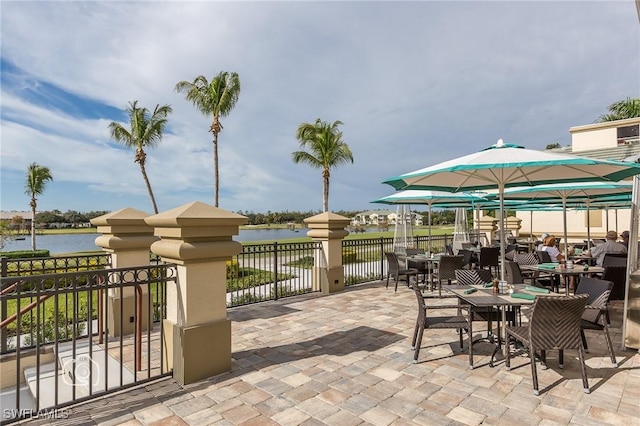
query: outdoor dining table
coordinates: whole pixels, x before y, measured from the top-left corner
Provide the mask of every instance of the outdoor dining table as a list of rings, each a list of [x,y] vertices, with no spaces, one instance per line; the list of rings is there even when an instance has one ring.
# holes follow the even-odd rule
[[[434,271],[436,266],[440,259],[440,255],[414,254],[416,255],[404,256],[400,257],[407,262],[407,267],[415,267],[418,269],[427,271],[427,276],[430,284],[432,281],[432,276],[431,272]]]
[[[442,286],[443,290],[447,291],[453,294],[461,301],[469,305],[472,310],[476,308],[496,307],[500,310],[501,320],[501,325],[498,337],[492,341],[496,346],[491,356],[489,363],[490,367],[494,367],[494,358],[502,346],[506,358],[506,351],[510,349],[508,344],[502,345],[502,339],[506,336],[507,318],[507,308],[532,305],[536,297],[541,296],[559,296],[558,293],[550,292],[546,292],[542,289],[522,284],[514,284],[509,286],[509,292],[504,294],[494,293],[492,288],[486,288],[481,285],[468,286],[458,285],[446,285]]]
[[[552,275],[557,275],[564,279],[565,289],[565,294],[569,296],[569,276],[584,276],[592,274],[600,274],[604,272],[604,268],[596,266],[589,266],[587,270],[583,265],[575,265],[570,269],[555,263],[541,263],[543,264],[531,265],[520,265],[520,269]]]
[[[578,260],[582,262],[591,266],[595,265],[596,259],[596,258],[586,254],[582,254],[578,255],[570,256],[571,259],[575,261]]]

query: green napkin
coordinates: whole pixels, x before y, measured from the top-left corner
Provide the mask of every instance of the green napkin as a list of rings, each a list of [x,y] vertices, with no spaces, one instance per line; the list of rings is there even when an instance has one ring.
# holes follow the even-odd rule
[[[482,286],[484,288],[489,288],[493,287],[493,283],[489,282],[490,283],[483,283]]]
[[[475,288],[470,288],[465,290],[464,289],[464,294],[470,294],[475,292],[478,290]]]
[[[535,300],[535,295],[528,294],[524,293],[519,293],[515,292],[511,294],[512,299],[513,298],[517,298],[529,300]]]
[[[539,268],[548,269],[554,269],[560,264],[556,263],[542,263],[538,265]]]
[[[527,291],[546,294],[550,293],[550,290],[545,288],[542,288],[534,286],[527,285],[526,287],[525,285],[525,290]]]

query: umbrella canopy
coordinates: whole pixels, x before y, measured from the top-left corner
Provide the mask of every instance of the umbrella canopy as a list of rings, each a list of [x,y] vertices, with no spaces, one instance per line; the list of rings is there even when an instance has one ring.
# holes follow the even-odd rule
[[[487,201],[483,196],[485,194],[479,193],[465,193],[467,192],[456,193],[441,191],[419,190],[406,190],[372,201],[372,203],[393,204],[424,204],[428,205],[428,251],[431,252],[431,219],[432,207],[442,204],[459,203],[465,205],[470,202],[472,207],[474,202]],[[459,208],[461,205],[457,205]]]
[[[566,213],[568,201],[584,201],[588,210],[591,200],[600,198],[607,199],[614,196],[621,195],[630,195],[632,190],[633,184],[629,182],[575,182],[573,183],[567,183],[540,185],[531,187],[509,188],[504,191],[504,199],[525,199],[532,202],[555,201],[560,200],[562,203],[563,213],[564,251],[565,259],[568,259],[568,248],[567,217]],[[591,241],[590,234],[590,227],[587,223],[588,245]]]
[[[506,144],[500,139],[498,143],[482,151],[411,172],[384,181],[397,189],[423,189],[456,192],[481,190],[497,188],[501,205],[499,212],[500,233],[504,231],[503,210],[503,194],[506,187],[529,186],[562,182],[618,181],[640,173],[640,164],[620,162],[581,157],[544,151],[530,150],[517,145]],[[501,277],[504,281],[504,235],[500,237],[501,269]]]

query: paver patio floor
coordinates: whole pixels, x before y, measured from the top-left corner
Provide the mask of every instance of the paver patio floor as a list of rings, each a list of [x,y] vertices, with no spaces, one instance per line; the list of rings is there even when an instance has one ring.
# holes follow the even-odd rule
[[[506,370],[502,358],[493,369],[487,365],[493,346],[482,342],[474,346],[475,369],[468,369],[466,348],[459,350],[457,332],[450,330],[426,330],[418,364],[412,364],[413,352],[410,348],[417,308],[414,293],[401,285],[396,294],[380,281],[349,288],[344,292],[326,296],[314,294],[230,309],[228,315],[232,322],[232,371],[182,387],[170,378],[69,408],[65,411],[66,419],[50,420],[31,420],[29,424],[175,425],[338,425],[477,425],[481,424],[524,425],[566,424],[589,425],[640,425],[640,357],[637,350],[620,350],[622,301],[614,301],[611,308],[612,332],[619,368],[612,368],[601,332],[587,332],[590,351],[586,356],[591,394],[583,393],[577,353],[565,351],[565,369],[557,368],[557,351],[547,353],[548,369],[538,369],[541,395],[533,396],[529,358],[520,355],[513,360],[511,372]],[[485,332],[485,323],[474,323],[474,335],[479,336]]]

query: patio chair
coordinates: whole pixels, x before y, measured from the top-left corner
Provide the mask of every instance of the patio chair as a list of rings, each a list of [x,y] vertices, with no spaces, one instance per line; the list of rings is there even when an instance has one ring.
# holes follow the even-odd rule
[[[624,300],[626,283],[627,271],[626,265],[624,266],[608,266],[604,268],[602,275],[602,279],[604,280],[613,282],[613,286],[610,297],[610,300]]]
[[[549,253],[543,250],[536,250],[536,255],[539,261],[539,263],[552,263],[552,261],[551,257]]]
[[[408,258],[406,268],[417,269],[419,273],[423,275],[423,282],[427,282],[427,277],[429,270],[426,262],[416,261]],[[425,255],[425,250],[420,248],[406,248],[405,252],[407,256],[421,255]]]
[[[435,274],[436,276],[435,278],[438,290],[438,297],[442,297],[441,287],[442,285],[442,281],[447,281],[447,284],[451,284],[453,280],[456,280],[455,270],[462,269],[463,263],[463,256],[442,255],[439,261],[437,270]]]
[[[613,266],[617,266],[626,267],[627,265],[627,253],[605,253],[603,261],[603,267]]]
[[[518,246],[517,244],[509,244],[505,249],[505,259],[510,260],[514,260],[514,257],[517,252]]]
[[[517,262],[507,260],[505,264],[505,272],[508,283],[513,284],[528,284],[543,288],[550,287],[551,290],[557,292],[559,288],[556,281],[552,278],[550,279],[538,277],[537,273],[529,274],[525,274],[520,268],[520,264]]]
[[[482,247],[479,254],[478,259],[478,267],[481,269],[488,268],[493,275],[497,275],[499,263],[500,251],[500,247]],[[494,271],[491,270],[494,268]]]
[[[384,252],[388,263],[388,270],[387,275],[386,284],[385,288],[388,288],[389,282],[390,277],[393,277],[395,281],[395,291],[397,291],[398,285],[398,281],[401,279],[399,278],[404,276],[408,287],[410,284],[410,277],[415,276],[417,281],[418,270],[413,268],[401,268],[398,257],[396,253],[390,252]]]
[[[461,249],[457,252],[459,256],[463,256],[463,268],[473,269],[472,268],[472,266],[474,262],[474,254],[471,250],[465,249]]]
[[[414,354],[413,363],[417,363],[418,361],[423,336],[425,329],[449,329],[458,331],[460,348],[463,349],[463,332],[467,332],[468,338],[469,367],[473,368],[472,322],[469,315],[464,316],[460,308],[455,305],[427,305],[426,300],[434,300],[425,297],[416,284],[413,289],[417,299],[418,307],[418,314],[414,331],[411,350],[414,350]],[[445,309],[458,309],[457,315],[448,315],[434,316],[433,313]]]
[[[589,277],[583,277],[580,282],[574,294],[588,294],[589,297],[586,308],[583,314],[581,324],[581,336],[585,352],[588,352],[588,347],[584,330],[599,330],[604,332],[606,342],[610,357],[613,367],[618,367],[613,348],[609,330],[609,322],[608,305],[611,292],[613,286],[612,282]]]
[[[536,366],[536,352],[540,351],[540,361],[546,366],[546,350],[559,350],[559,367],[563,369],[564,350],[576,348],[581,366],[581,371],[584,393],[590,393],[590,389],[588,384],[583,343],[581,337],[581,321],[589,296],[585,294],[568,296],[538,296],[533,303],[528,325],[508,326],[506,330],[507,345],[509,349],[509,338],[522,343],[528,351],[531,362],[532,375],[534,395],[539,395],[539,390]],[[507,349],[505,362],[507,370],[511,370],[511,351]]]

